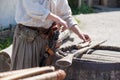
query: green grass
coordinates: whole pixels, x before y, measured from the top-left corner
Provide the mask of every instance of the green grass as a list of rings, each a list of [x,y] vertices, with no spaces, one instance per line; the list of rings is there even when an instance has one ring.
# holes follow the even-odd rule
[[[12,44],[13,38],[11,37],[7,37],[9,38],[1,39],[0,40],[0,50],[4,49]]]
[[[80,24],[80,20],[76,18],[74,18],[78,24]]]
[[[83,0],[82,1],[81,7],[76,6],[78,5],[78,0],[68,0],[70,6],[72,11],[73,15],[80,14],[82,13],[83,14],[93,13],[94,12],[92,8],[87,5]]]
[[[93,9],[86,4],[83,3],[80,8],[72,8],[72,11],[73,15],[79,14],[83,13],[81,14],[86,14],[93,13],[95,11]]]

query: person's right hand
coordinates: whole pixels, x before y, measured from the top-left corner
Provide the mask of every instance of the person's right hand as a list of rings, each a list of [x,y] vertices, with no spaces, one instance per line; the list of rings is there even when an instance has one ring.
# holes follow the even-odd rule
[[[52,20],[53,21],[58,25],[60,25],[59,28],[62,27],[62,31],[66,30],[68,27],[67,22],[62,19],[58,16],[52,13],[50,13],[47,17],[48,20]]]
[[[56,22],[58,26],[59,24],[60,29],[62,26],[62,31],[66,31],[64,30],[68,29],[68,27],[67,22],[63,20],[60,18],[58,22]]]

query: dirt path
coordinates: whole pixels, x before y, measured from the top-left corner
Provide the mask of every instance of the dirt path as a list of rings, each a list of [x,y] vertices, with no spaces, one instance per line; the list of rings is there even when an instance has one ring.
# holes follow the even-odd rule
[[[80,14],[82,15],[77,15],[74,17],[82,22],[80,24],[82,31],[87,33],[91,36],[92,40],[101,40],[106,39],[108,40],[106,44],[109,45],[115,45],[120,46],[120,9],[117,9],[117,11],[112,10],[114,11],[112,11],[102,12],[90,14],[84,14],[86,15]]]

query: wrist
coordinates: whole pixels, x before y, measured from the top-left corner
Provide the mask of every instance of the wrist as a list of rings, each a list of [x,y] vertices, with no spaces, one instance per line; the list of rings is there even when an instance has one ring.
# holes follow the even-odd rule
[[[51,20],[57,23],[59,23],[61,21],[59,17],[56,15],[52,13],[49,13],[48,18],[47,16],[47,20]]]

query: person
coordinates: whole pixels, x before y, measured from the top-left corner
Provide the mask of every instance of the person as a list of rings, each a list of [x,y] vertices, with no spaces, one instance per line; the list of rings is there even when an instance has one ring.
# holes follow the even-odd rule
[[[45,54],[46,47],[45,47],[48,43],[49,42],[49,38],[45,38],[44,31],[47,31],[54,22],[58,25],[60,25],[56,27],[59,28],[62,26],[62,31],[64,31],[67,29],[68,29],[75,33],[81,39],[85,42],[90,41],[90,39],[89,35],[83,33],[79,28],[76,21],[73,19],[69,5],[67,0],[17,0],[17,4],[16,11],[15,19],[17,23],[17,25],[15,29],[13,41],[12,60],[11,70],[14,70],[28,68],[39,66],[42,66],[43,58],[44,52]]]

